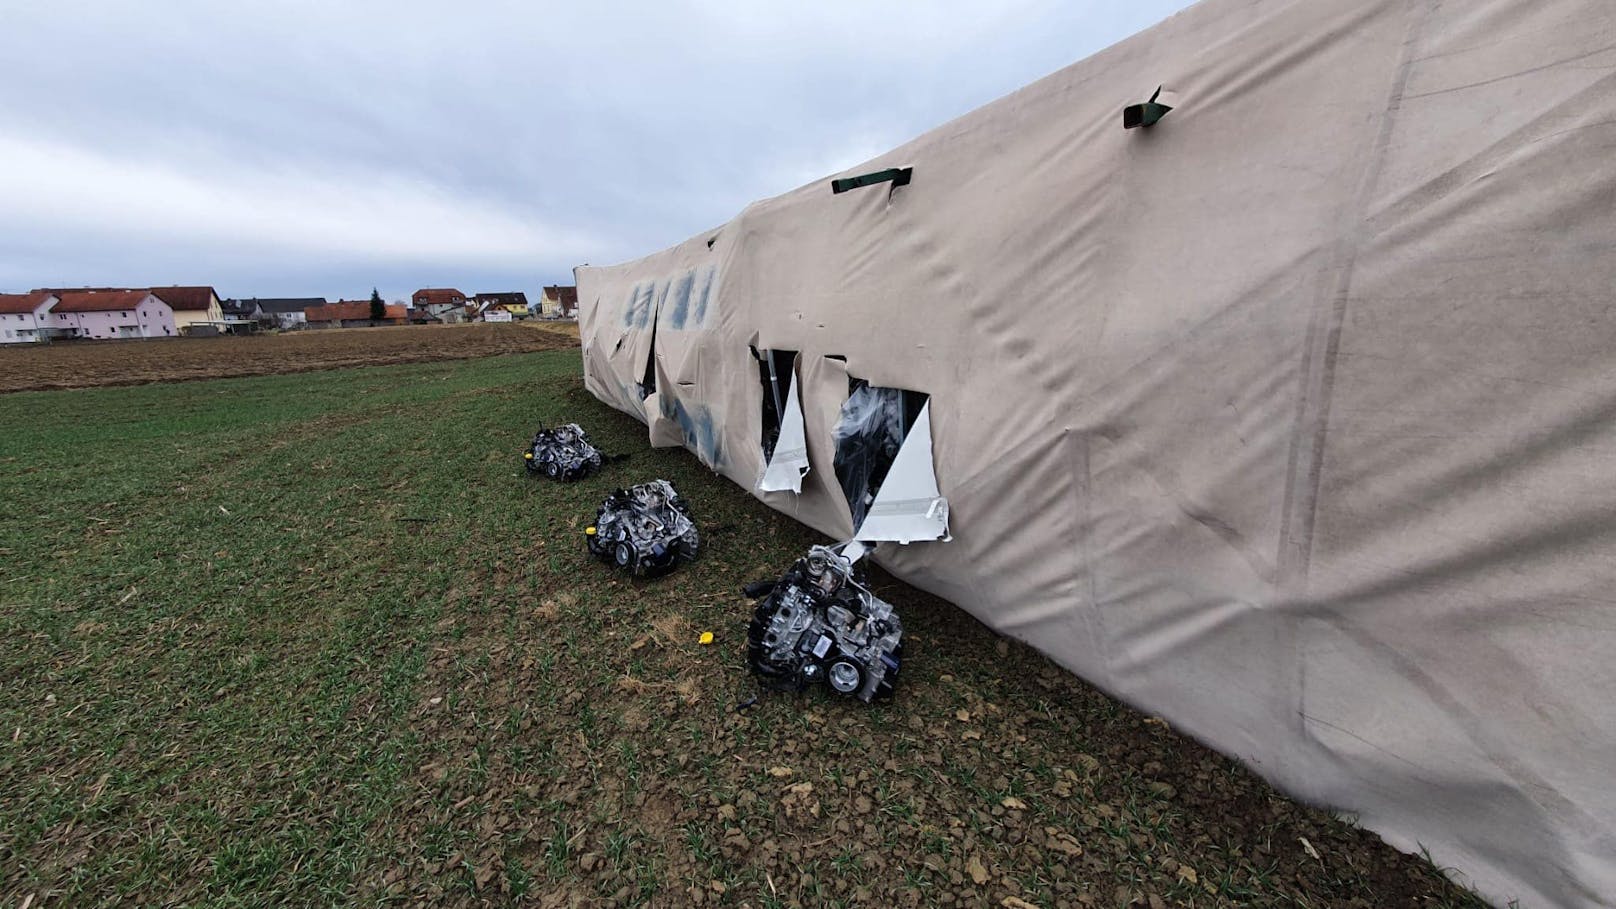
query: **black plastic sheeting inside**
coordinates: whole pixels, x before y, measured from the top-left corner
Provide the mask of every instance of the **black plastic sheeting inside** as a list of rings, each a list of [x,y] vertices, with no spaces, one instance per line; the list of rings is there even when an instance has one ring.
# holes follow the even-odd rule
[[[863,380],[850,378],[850,393],[833,433],[835,448],[834,470],[851,509],[854,529],[861,526],[868,511],[888,473],[904,440],[928,398],[925,393],[902,389],[874,386]]]

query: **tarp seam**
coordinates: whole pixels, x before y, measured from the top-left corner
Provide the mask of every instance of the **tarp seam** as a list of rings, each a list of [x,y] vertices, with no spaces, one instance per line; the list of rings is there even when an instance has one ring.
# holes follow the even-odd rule
[[[1365,221],[1379,180],[1420,42],[1439,0],[1410,0],[1420,7],[1412,18],[1378,130],[1347,213],[1349,227],[1325,267],[1324,279],[1335,276],[1329,295],[1315,305],[1307,333],[1301,379],[1303,383],[1289,461],[1277,563],[1282,595],[1304,596],[1312,548],[1336,362],[1357,259],[1366,236]]]

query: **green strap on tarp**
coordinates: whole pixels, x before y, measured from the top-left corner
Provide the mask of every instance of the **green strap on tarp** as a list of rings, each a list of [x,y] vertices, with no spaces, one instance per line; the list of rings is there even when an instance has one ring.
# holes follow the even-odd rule
[[[1123,113],[1124,129],[1132,129],[1138,127],[1151,127],[1174,108],[1156,102],[1163,88],[1159,86],[1146,103],[1125,107]]]
[[[893,168],[877,172],[848,178],[834,179],[831,185],[834,194],[839,194],[853,189],[890,181],[894,188],[909,184],[913,168]]]

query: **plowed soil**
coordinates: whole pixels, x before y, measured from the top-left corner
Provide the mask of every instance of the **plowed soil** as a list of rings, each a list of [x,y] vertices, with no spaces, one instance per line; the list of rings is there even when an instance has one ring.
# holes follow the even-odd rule
[[[577,345],[576,325],[561,323],[551,325],[470,323],[461,325],[413,326],[312,330],[258,335],[119,341],[72,341],[41,345],[8,345],[0,349],[0,392],[134,385],[174,381],[293,373],[337,368],[453,360],[557,349]]]

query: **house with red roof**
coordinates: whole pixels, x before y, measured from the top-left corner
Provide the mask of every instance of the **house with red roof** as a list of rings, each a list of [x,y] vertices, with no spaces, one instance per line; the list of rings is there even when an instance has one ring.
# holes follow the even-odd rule
[[[569,318],[574,317],[578,304],[577,289],[575,285],[543,286],[543,295],[540,302],[540,314],[547,317],[556,317]]]
[[[90,290],[86,291],[63,291],[53,295],[58,299],[50,308],[41,327],[80,338],[107,339],[173,337],[179,334],[172,308],[163,300],[147,290]]]
[[[304,311],[306,322],[310,328],[363,327],[373,325],[408,325],[408,312],[403,304],[388,304],[384,306],[385,317],[380,320],[371,321],[371,305],[369,301],[340,301],[332,304],[308,307]]]
[[[92,293],[150,293],[157,296],[171,312],[173,327],[171,334],[191,334],[194,327],[200,333],[216,333],[224,328],[224,315],[220,300],[214,289],[208,286],[167,286],[169,287],[137,288],[87,287],[79,288],[39,288],[34,293],[48,292],[58,295]]]
[[[207,327],[213,333],[223,328],[224,316],[220,300],[215,290],[209,286],[171,286],[149,288],[150,292],[158,297],[172,309],[176,328],[183,334],[191,334],[193,328]]]
[[[47,323],[49,311],[58,299],[54,294],[46,292],[35,292],[26,294],[0,294],[0,343],[32,343],[48,340],[50,333],[48,328],[41,330]]]
[[[474,302],[456,288],[428,288],[418,290],[412,294],[410,308],[424,311],[444,322],[457,322],[470,318],[475,311]]]
[[[464,305],[468,300],[465,294],[456,289],[450,288],[418,289],[412,296],[412,305],[416,308],[425,308],[431,304]]]

